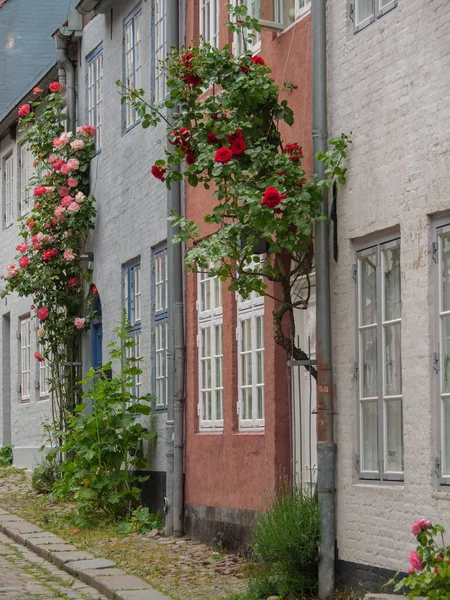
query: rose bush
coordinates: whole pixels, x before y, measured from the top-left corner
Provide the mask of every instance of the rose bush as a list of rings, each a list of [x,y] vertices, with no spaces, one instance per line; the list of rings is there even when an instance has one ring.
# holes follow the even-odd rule
[[[117,81],[124,91],[123,101],[131,102],[139,115],[144,128],[165,121],[168,127],[168,145],[163,158],[153,165],[151,174],[171,188],[172,183],[184,179],[192,187],[199,185],[211,190],[216,203],[211,213],[205,215],[204,220],[216,226],[216,232],[200,241],[199,225],[179,215],[172,215],[172,224],[180,229],[174,240],[187,243],[186,264],[190,271],[205,270],[224,281],[231,280],[230,288],[246,298],[252,292],[267,293],[267,280],[278,284],[277,307],[274,313],[275,341],[296,359],[308,358],[302,350],[293,346],[294,334],[293,309],[307,307],[310,293],[309,276],[314,267],[313,239],[315,222],[319,219],[323,192],[335,180],[345,184],[346,169],[340,165],[346,156],[349,140],[348,136],[330,140],[331,150],[318,156],[326,164],[326,180],[320,181],[315,177],[307,177],[302,165],[303,153],[297,140],[285,144],[278,129],[281,123],[293,125],[293,114],[286,99],[281,99],[282,92],[292,93],[298,86],[286,82],[281,89],[271,77],[271,69],[260,56],[253,56],[245,50],[246,44],[259,27],[257,21],[248,16],[246,6],[228,6],[231,16],[228,25],[232,32],[242,38],[244,53],[233,57],[228,46],[218,49],[207,43],[173,52],[159,67],[165,71],[168,90],[167,99],[154,107],[143,98],[144,90],[130,90]],[[254,256],[254,249],[263,240],[268,251],[262,256]],[[284,331],[282,321],[287,312],[291,329]]]
[[[385,585],[395,585],[394,590],[398,591],[406,588],[410,590],[408,596],[409,600],[413,600],[417,595],[434,600],[450,600],[450,545],[446,545],[444,537],[445,530],[440,524],[432,525],[431,521],[423,519],[419,520],[416,519],[411,527],[412,534],[416,537],[418,544],[416,550],[410,552],[409,559],[410,566],[408,570],[409,575],[398,582],[396,581],[398,574]]]
[[[95,205],[90,190],[89,172],[91,159],[95,153],[94,130],[91,126],[79,127],[76,133],[64,131],[64,95],[59,81],[49,85],[49,92],[45,97],[39,88],[35,88],[36,101],[19,109],[19,124],[34,156],[35,174],[30,183],[33,188],[34,204],[29,215],[21,217],[19,234],[23,241],[16,247],[18,264],[8,265],[4,278],[5,284],[1,297],[12,293],[29,298],[34,312],[40,323],[39,340],[42,349],[34,355],[37,361],[49,360],[51,376],[50,381],[54,420],[61,424],[67,410],[72,411],[79,400],[78,377],[74,367],[80,363],[81,331],[86,329],[92,316],[89,272],[82,268],[80,259],[89,230],[94,227]]]

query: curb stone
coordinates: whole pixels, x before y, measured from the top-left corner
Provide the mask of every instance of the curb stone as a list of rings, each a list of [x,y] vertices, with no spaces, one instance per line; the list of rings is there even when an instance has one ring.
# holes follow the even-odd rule
[[[87,552],[79,550],[55,535],[44,530],[0,508],[0,532],[29,549],[39,556],[54,564],[64,571],[107,596],[111,600],[171,600],[168,596],[163,594],[138,577],[129,575],[120,569],[115,568],[117,564],[110,560],[97,558]]]

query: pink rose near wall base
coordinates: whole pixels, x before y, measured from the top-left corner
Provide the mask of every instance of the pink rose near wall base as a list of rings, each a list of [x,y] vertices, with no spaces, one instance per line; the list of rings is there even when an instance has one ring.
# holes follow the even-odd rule
[[[21,222],[19,235],[24,239],[17,247],[18,265],[7,266],[2,297],[14,292],[20,296],[32,298],[36,317],[41,324],[38,334],[40,350],[33,355],[38,362],[46,361],[49,365],[53,422],[64,426],[66,415],[80,402],[79,373],[69,365],[81,363],[81,334],[88,329],[93,309],[90,293],[90,272],[81,265],[80,259],[88,233],[92,228],[96,211],[94,199],[90,192],[89,172],[91,159],[95,153],[94,137],[95,129],[89,126],[79,127],[76,133],[66,132],[61,112],[64,107],[64,91],[59,81],[49,84],[49,95],[19,108],[20,127],[24,130],[23,142],[27,142],[34,156],[36,171],[42,174],[41,180],[34,181],[33,195],[36,200],[29,217]],[[34,89],[36,95],[43,94],[42,90]]]

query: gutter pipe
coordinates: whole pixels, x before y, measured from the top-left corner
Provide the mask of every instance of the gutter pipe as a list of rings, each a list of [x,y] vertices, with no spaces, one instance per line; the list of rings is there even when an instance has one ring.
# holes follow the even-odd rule
[[[183,278],[183,248],[181,244],[173,244],[173,237],[179,231],[168,222],[167,240],[168,246],[167,254],[169,311],[168,320],[168,405],[166,427],[166,495],[167,499],[166,532],[168,536],[180,537],[183,533],[184,473],[184,418],[185,396],[185,356]],[[179,24],[180,0],[169,0],[167,7],[167,52],[173,47],[180,48]],[[182,209],[181,198],[181,182],[174,182],[167,195],[167,213],[168,217],[173,213],[180,214]],[[176,107],[169,111],[169,117],[177,111]]]
[[[71,38],[62,34],[59,30],[56,35],[56,45],[58,52],[59,81],[65,90],[67,111],[67,131],[74,131],[75,123],[75,69],[67,54],[69,43]]]
[[[319,561],[319,598],[324,599],[332,595],[335,585],[335,551],[336,529],[335,496],[335,470],[336,448],[333,429],[333,400],[331,322],[328,193],[327,188],[323,192],[321,215],[327,218],[316,223],[316,275],[317,317],[316,344],[318,377],[317,384],[317,422],[318,494],[320,518],[319,536],[320,540]],[[326,69],[326,0],[313,0],[312,5],[312,54],[313,142],[314,154],[327,151],[327,92]],[[325,172],[324,164],[314,159],[314,172],[320,180],[324,178]]]

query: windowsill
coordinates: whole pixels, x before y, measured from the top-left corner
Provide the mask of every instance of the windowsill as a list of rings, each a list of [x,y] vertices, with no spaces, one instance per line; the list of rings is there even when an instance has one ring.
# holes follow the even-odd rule
[[[235,435],[256,435],[254,434],[261,435],[265,435],[265,430],[264,428],[254,429],[249,428],[247,429],[241,429],[235,432],[232,433]]]
[[[164,406],[160,405],[162,406],[155,406],[154,410],[154,414],[159,414],[168,412],[167,411],[167,406]]]
[[[140,124],[141,120],[140,118],[139,120],[135,122],[136,123],[130,125],[125,129],[124,134],[125,135],[129,132],[136,128],[139,124]]]
[[[13,225],[13,223],[9,223],[11,224],[5,225],[4,230],[6,230],[12,227]]]
[[[439,500],[450,501],[450,487],[448,486],[443,486],[438,490],[432,492],[432,498]]]
[[[49,399],[51,398],[47,395],[45,396],[43,396],[38,398],[38,402],[43,402],[51,400]]]
[[[352,487],[361,488],[371,488],[391,490],[395,490],[404,489],[404,481],[389,481],[385,480],[381,481],[377,480],[360,480],[356,483],[352,484]]]
[[[223,435],[224,431],[222,427],[222,429],[216,428],[218,429],[201,429],[197,431],[195,435],[202,435],[202,436],[206,434],[206,435],[210,434],[211,435]]]

